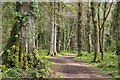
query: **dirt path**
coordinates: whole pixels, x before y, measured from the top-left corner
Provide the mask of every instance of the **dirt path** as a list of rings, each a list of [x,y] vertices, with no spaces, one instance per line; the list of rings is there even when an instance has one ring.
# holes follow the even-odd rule
[[[50,61],[57,63],[55,65],[50,68],[53,70],[54,70],[54,75],[52,75],[52,78],[54,78],[59,75],[59,77],[66,78],[108,78],[111,76],[100,74],[100,73],[95,67],[86,63],[84,63],[81,61],[77,61],[74,59],[75,55],[65,55],[63,56],[50,58]]]

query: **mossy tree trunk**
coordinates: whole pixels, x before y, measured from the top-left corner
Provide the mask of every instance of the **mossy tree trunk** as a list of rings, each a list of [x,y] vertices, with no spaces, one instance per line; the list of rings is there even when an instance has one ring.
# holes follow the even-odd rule
[[[25,2],[19,3],[21,2],[16,2],[16,16],[15,20],[16,22],[13,27],[11,31],[11,35],[10,39],[9,39],[7,44],[5,48],[5,50],[2,56],[3,60],[3,65],[6,65],[8,67],[13,67],[13,66],[17,67],[28,68],[28,53],[34,52],[33,51],[33,50],[35,46],[35,40],[33,38],[35,37],[30,35],[34,35],[34,27],[35,29],[34,22],[34,15],[30,12],[32,11],[30,7],[31,7],[32,2]]]
[[[78,56],[79,56],[83,55],[81,54],[82,48],[82,3],[80,1],[78,4],[78,18],[77,16],[78,20],[77,32],[77,36],[78,48]]]

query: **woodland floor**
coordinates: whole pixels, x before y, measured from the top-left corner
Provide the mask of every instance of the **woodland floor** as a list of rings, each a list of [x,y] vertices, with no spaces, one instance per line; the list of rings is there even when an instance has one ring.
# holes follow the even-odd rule
[[[55,63],[56,64],[52,66],[51,69],[52,69],[54,73],[51,77],[52,78],[60,77],[61,78],[110,78],[110,76],[105,74],[103,74],[98,70],[95,68],[96,67],[87,63],[85,63],[81,61],[76,61],[75,58],[76,55],[64,55],[62,56],[58,56],[50,58],[49,60]]]

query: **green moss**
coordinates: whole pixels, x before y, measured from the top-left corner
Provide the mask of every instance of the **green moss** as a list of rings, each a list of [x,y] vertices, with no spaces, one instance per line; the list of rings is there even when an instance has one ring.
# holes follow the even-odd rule
[[[23,67],[23,55],[24,57],[23,53],[23,51],[20,55],[20,67]]]

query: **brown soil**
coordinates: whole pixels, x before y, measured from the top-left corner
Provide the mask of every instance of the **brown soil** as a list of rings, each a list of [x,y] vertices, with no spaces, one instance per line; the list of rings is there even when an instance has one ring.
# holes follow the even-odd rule
[[[55,62],[55,66],[54,64],[51,68],[53,71],[54,75],[50,76],[53,78],[59,77],[62,78],[110,78],[110,76],[109,75],[101,74],[99,70],[98,70],[92,65],[85,63],[81,61],[77,61],[74,59],[75,55],[66,55],[62,56],[58,57],[58,56],[50,58],[49,60],[53,62]]]

